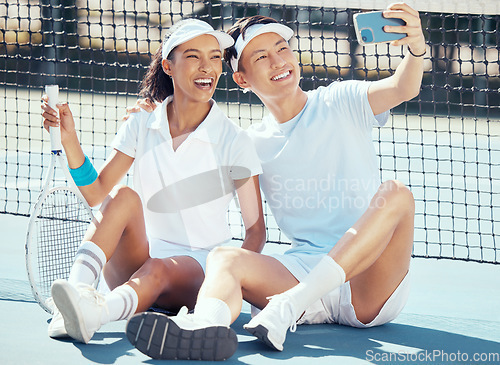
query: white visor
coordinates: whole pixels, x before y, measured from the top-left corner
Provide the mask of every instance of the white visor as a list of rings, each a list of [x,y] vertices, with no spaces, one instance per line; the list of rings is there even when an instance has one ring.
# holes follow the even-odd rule
[[[292,29],[282,24],[278,23],[268,23],[266,24],[255,24],[249,27],[246,31],[243,37],[241,33],[238,37],[234,46],[236,51],[236,58],[231,58],[230,63],[232,68],[234,72],[238,71],[238,66],[239,60],[244,49],[252,39],[259,35],[266,33],[276,33],[282,37],[288,42],[294,33]]]
[[[190,40],[202,35],[208,34],[213,36],[218,40],[221,51],[235,44],[233,38],[224,32],[220,31],[215,31],[212,26],[205,22],[197,19],[189,19],[181,22],[183,22],[170,36],[163,44],[162,49],[162,57],[163,59],[167,58],[171,51],[176,47]]]

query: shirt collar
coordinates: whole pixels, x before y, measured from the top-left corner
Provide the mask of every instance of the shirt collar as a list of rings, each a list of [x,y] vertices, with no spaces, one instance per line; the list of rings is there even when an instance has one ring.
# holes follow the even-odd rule
[[[207,116],[197,128],[191,133],[190,138],[194,138],[209,143],[216,144],[219,142],[222,131],[221,129],[223,120],[228,118],[225,115],[213,99],[211,99],[212,106]],[[169,96],[162,102],[160,106],[155,109],[154,116],[150,121],[148,128],[159,130],[166,140],[172,140],[169,128],[166,109],[167,105],[172,101],[172,96]]]
[[[300,112],[295,116],[291,119],[283,123],[279,123],[272,114],[268,114],[267,122],[270,126],[277,129],[282,133],[286,135],[292,132],[302,117],[309,104],[310,100],[310,95],[307,91],[307,99],[306,103]]]

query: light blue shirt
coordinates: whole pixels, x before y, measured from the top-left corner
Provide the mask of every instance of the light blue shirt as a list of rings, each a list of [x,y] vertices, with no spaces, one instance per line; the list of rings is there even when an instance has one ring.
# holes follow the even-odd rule
[[[339,239],[367,209],[371,199],[380,185],[380,174],[372,138],[372,125],[385,125],[389,111],[375,117],[368,102],[367,93],[370,82],[344,81],[334,83],[307,93],[308,99],[302,111],[290,121],[280,124],[271,116],[266,116],[260,124],[253,125],[247,130],[254,143],[264,171],[259,180],[266,200],[280,229],[292,242],[292,249],[287,252],[327,253]]]

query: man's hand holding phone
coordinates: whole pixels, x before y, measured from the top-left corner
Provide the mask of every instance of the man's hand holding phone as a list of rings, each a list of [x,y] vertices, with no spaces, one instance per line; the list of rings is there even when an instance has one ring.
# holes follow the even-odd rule
[[[389,42],[394,46],[399,46],[407,44],[412,54],[417,57],[425,55],[425,39],[422,31],[419,13],[405,3],[396,3],[390,5],[386,10],[377,12],[359,13],[354,16],[354,23],[358,42],[363,45],[376,43]]]

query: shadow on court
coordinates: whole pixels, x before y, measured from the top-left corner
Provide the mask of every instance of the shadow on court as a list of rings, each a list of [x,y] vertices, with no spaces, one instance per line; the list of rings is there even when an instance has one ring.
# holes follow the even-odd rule
[[[471,363],[480,363],[473,360],[474,354],[483,354],[496,353],[497,357],[492,357],[491,363],[500,363],[500,343],[430,328],[425,328],[425,324],[429,319],[424,316],[418,316],[413,319],[421,317],[421,327],[418,322],[413,325],[393,323],[371,329],[360,329],[337,325],[312,325],[298,326],[296,333],[288,333],[283,352],[277,352],[270,350],[258,340],[252,340],[240,343],[238,351],[233,357],[239,358],[258,353],[262,359],[275,360],[288,360],[286,364],[303,362],[305,358],[311,359],[311,363],[315,363],[314,358],[336,360],[341,364],[358,362],[354,359],[363,360],[378,364],[400,363],[411,364],[435,364],[464,362]],[[474,320],[449,319],[458,326],[475,326]],[[239,328],[250,318],[248,314],[246,320],[242,320],[243,314],[234,327],[238,333],[246,336],[245,331]],[[492,329],[498,330],[498,326],[491,325]]]
[[[249,314],[243,312],[233,326],[238,335],[240,343],[237,352],[224,364],[253,364],[274,363],[285,360],[287,364],[322,363],[355,364],[364,363],[387,364],[436,364],[469,363],[498,363],[499,358],[491,357],[495,354],[500,354],[500,344],[496,342],[430,328],[420,327],[417,322],[413,325],[393,323],[370,329],[359,329],[335,325],[307,325],[298,327],[297,332],[288,334],[284,352],[272,351],[263,344],[246,333],[242,327],[250,318]],[[80,351],[82,356],[92,363],[107,364],[120,363],[127,358],[137,360],[137,351],[130,344],[122,331],[97,332],[90,344],[73,343]],[[472,320],[448,319],[452,326],[464,327],[478,325]],[[490,354],[490,361],[473,360],[475,355],[484,357]],[[163,361],[147,359],[141,363],[152,364],[166,363]],[[203,363],[196,361],[168,361],[172,363]],[[424,316],[418,316],[424,323],[430,320]],[[69,345],[69,340],[57,341]],[[492,328],[496,327],[492,322]]]
[[[135,355],[131,353],[136,351],[126,337],[124,332],[119,331],[115,332],[98,332],[94,335],[92,343],[85,344],[74,342],[74,346],[78,348],[81,352],[82,356],[93,363],[106,364],[113,364],[117,362],[119,358],[133,356]],[[99,342],[106,342],[100,345]]]

